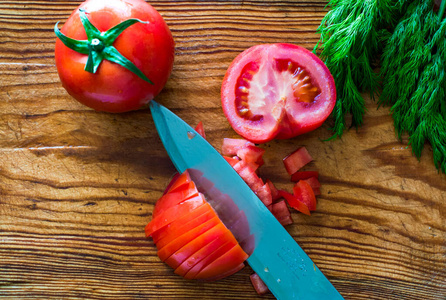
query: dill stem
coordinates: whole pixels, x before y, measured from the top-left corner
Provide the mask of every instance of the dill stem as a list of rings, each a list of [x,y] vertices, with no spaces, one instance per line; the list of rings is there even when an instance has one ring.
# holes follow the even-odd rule
[[[445,13],[446,4],[446,0],[442,0],[441,3],[438,13],[438,16],[440,20],[443,19],[444,11]]]

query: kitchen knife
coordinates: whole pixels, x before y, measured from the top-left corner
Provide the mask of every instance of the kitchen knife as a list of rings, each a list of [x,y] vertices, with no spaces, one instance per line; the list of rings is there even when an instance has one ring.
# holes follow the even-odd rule
[[[193,180],[199,182],[198,189],[206,195],[223,195],[227,205],[235,205],[246,220],[249,227],[249,237],[251,237],[248,248],[249,254],[248,263],[266,284],[275,297],[279,299],[338,300],[343,298],[307,255],[236,172],[216,150],[190,126],[169,110],[152,99],[150,106],[154,122],[162,142],[175,167],[181,173],[188,169]],[[213,208],[217,202],[214,198]]]

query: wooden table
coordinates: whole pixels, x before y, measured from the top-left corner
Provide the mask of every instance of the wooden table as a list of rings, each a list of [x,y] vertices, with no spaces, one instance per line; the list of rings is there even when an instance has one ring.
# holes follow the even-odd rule
[[[97,113],[70,98],[60,84],[54,62],[54,25],[58,20],[64,22],[81,1],[0,1],[0,298],[15,299],[159,299],[272,299],[273,295],[257,296],[248,280],[252,270],[248,267],[226,279],[211,283],[188,281],[177,276],[157,258],[153,242],[144,236],[144,227],[150,219],[154,204],[175,171],[159,139],[148,108],[124,114]],[[316,160],[307,167],[319,171],[322,185],[317,211],[310,217],[293,212],[294,223],[286,228],[346,299],[446,299],[446,175],[438,173],[433,164],[431,147],[427,145],[419,162],[411,153],[411,149],[397,140],[388,108],[377,108],[377,104],[367,98],[367,111],[362,128],[348,131],[341,139],[322,141],[332,135],[325,126],[309,134],[289,140],[274,141],[266,144],[265,165],[261,169],[261,177],[272,179],[281,189],[292,186],[280,159],[300,146],[305,146]],[[223,115],[220,103],[220,87],[226,68],[238,53],[251,46],[262,43],[290,42],[312,49],[319,38],[315,31],[325,13],[326,1],[312,0],[285,1],[152,1],[153,5],[165,18],[176,40],[176,60],[172,75],[166,87],[157,99],[193,126],[203,120],[209,142],[219,149],[224,137],[237,137]]]

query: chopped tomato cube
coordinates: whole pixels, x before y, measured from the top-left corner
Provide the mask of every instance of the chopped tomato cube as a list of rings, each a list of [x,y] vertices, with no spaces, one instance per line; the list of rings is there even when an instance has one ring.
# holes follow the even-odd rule
[[[319,181],[316,177],[311,177],[309,178],[301,180],[304,181],[308,183],[312,188],[320,188],[321,185]]]
[[[250,279],[253,286],[255,290],[259,295],[263,295],[270,291],[269,290],[266,284],[265,284],[257,273],[253,273],[255,274],[250,275]]]
[[[237,163],[241,160],[240,159],[236,157],[223,156],[224,159],[225,157],[225,159],[232,167]]]
[[[291,215],[290,211],[284,199],[271,205],[271,211],[274,216],[278,219],[282,217]]]
[[[255,163],[260,165],[260,162],[264,163],[262,158],[265,152],[265,149],[258,147],[254,145],[249,144],[244,147],[237,150],[236,155],[246,162],[249,163]]]
[[[200,121],[195,128],[195,131],[199,134],[205,139],[206,139],[206,137],[203,124],[202,121]]]
[[[299,201],[304,203],[308,208],[311,212],[312,211],[316,210],[316,199],[312,188],[306,181],[302,180],[298,182],[297,182],[293,188],[293,194],[297,197]]]
[[[307,179],[313,177],[315,177],[317,180],[319,175],[318,171],[298,171],[291,175],[291,181],[296,182],[300,180]]]
[[[272,199],[273,202],[277,201],[281,197],[279,193],[277,188],[276,188],[274,184],[271,180],[267,179],[266,182],[269,185],[271,193]]]
[[[280,195],[287,201],[290,206],[299,211],[307,215],[311,215],[309,208],[307,207],[305,203],[304,203],[294,195],[288,192],[283,190],[279,190]]]
[[[228,156],[232,156],[237,155],[237,151],[247,146],[248,145],[254,145],[253,143],[248,141],[244,139],[228,138],[224,138],[223,141],[221,151],[222,151],[222,155]]]
[[[289,216],[285,216],[278,219],[279,223],[283,226],[289,225],[293,223],[294,222],[291,216],[291,215]]]
[[[294,174],[304,166],[313,160],[312,158],[305,147],[301,147],[283,159],[283,162],[288,173],[290,175]]]

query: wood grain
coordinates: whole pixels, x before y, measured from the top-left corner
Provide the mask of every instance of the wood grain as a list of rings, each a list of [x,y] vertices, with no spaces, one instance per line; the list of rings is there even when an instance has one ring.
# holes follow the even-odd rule
[[[54,62],[54,23],[65,20],[81,1],[0,1],[0,298],[13,299],[272,299],[273,295],[257,296],[249,283],[250,267],[219,282],[208,283],[182,280],[157,258],[154,244],[144,236],[144,227],[150,219],[154,204],[175,171],[160,142],[148,109],[118,115],[94,112],[70,98],[60,84]],[[316,160],[306,168],[319,171],[322,184],[317,211],[310,217],[293,212],[294,223],[286,228],[346,299],[411,299],[446,300],[446,175],[438,173],[433,164],[431,148],[427,144],[420,162],[413,156],[405,141],[397,141],[388,108],[378,108],[369,98],[363,128],[350,130],[340,139],[323,142],[331,135],[325,126],[307,135],[290,140],[274,141],[264,145],[267,150],[261,176],[272,179],[281,189],[292,187],[280,159],[300,146],[305,146]],[[224,137],[236,137],[223,115],[220,105],[220,85],[227,67],[236,55],[250,46],[262,43],[290,42],[312,49],[319,38],[315,31],[325,13],[326,1],[151,1],[152,5],[163,15],[171,29],[176,43],[176,60],[171,78],[158,99],[192,126],[203,120],[209,142],[219,148]]]

